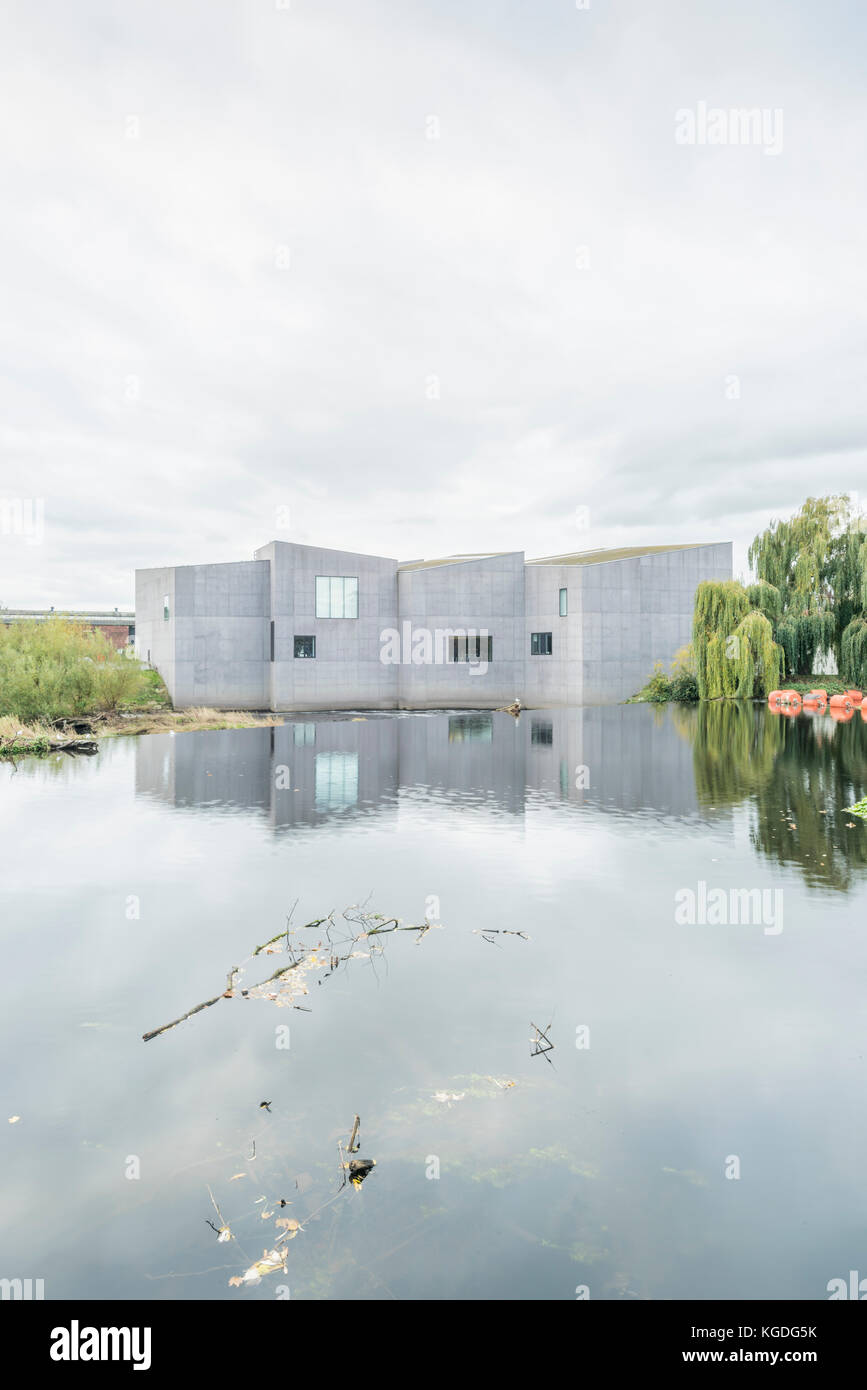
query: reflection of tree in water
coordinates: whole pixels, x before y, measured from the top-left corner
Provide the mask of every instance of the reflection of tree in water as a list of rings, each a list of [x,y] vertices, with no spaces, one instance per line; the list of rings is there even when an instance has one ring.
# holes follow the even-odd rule
[[[785,730],[785,744],[775,763],[770,781],[758,790],[751,839],[757,849],[780,862],[798,864],[811,884],[846,890],[867,870],[867,826],[846,810],[867,791],[867,732],[862,721],[834,725],[830,720],[803,717],[781,720]],[[775,716],[766,711],[765,717],[771,721]]]
[[[703,702],[681,730],[693,738],[696,789],[701,806],[712,807],[752,802],[751,842],[759,852],[780,863],[798,865],[810,884],[845,890],[867,870],[867,825],[846,810],[867,791],[867,729],[861,719],[838,724],[822,717],[785,718],[751,702]]]
[[[764,707],[750,702],[725,700],[701,702],[697,707],[694,724],[694,768],[699,804],[716,807],[739,803],[768,782],[785,741],[785,722],[781,717],[771,718]]]

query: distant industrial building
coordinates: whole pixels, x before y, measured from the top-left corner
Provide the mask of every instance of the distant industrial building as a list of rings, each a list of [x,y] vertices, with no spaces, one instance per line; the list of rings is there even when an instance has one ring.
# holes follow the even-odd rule
[[[59,611],[52,608],[46,610],[29,610],[13,609],[0,611],[0,618],[6,625],[20,621],[44,621],[51,618],[61,618],[101,632],[117,650],[123,650],[135,641],[135,614],[115,609],[111,611]]]
[[[276,541],[256,551],[253,560],[136,571],[136,654],[160,670],[175,706],[280,710],[430,708],[496,708],[517,699],[535,708],[618,702],[637,692],[658,660],[668,663],[691,636],[694,593],[699,581],[732,578],[732,543],[637,547],[559,555],[527,561],[523,552],[484,553],[413,562]]]

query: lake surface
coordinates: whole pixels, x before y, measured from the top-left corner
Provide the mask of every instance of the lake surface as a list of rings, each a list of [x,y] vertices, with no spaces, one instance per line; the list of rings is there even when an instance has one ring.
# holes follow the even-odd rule
[[[45,1279],[45,1298],[378,1299],[435,1298],[590,1299],[827,1298],[827,1281],[867,1267],[867,1065],[867,824],[844,810],[867,792],[867,725],[731,705],[690,708],[636,706],[508,714],[418,713],[291,717],[285,727],[104,741],[97,757],[0,766],[2,884],[0,1277]],[[283,929],[292,911],[290,943],[308,994],[241,995],[291,958],[251,952]],[[429,928],[355,940],[343,909],[367,901],[367,911]],[[303,1228],[285,1242],[286,1270],[230,1288],[277,1238],[287,1217]],[[339,1154],[359,1113],[362,1157],[377,1160],[363,1184],[342,1186]],[[225,990],[230,969],[244,962],[233,994],[146,1043],[141,1037]],[[334,911],[330,931],[303,926]]]

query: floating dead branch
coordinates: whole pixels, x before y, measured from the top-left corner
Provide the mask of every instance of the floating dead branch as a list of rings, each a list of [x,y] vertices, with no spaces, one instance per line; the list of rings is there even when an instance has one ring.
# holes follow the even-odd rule
[[[549,1039],[548,1035],[553,1023],[549,1023],[545,1029],[541,1029],[531,1021],[531,1026],[534,1030],[534,1034],[530,1040],[533,1045],[533,1049],[531,1056],[545,1055],[554,1049],[554,1045]],[[547,1059],[550,1064],[550,1058]]]
[[[396,931],[414,931],[420,941],[433,924],[403,925],[400,920],[366,912],[363,908],[350,907],[343,914],[344,921],[362,929],[335,941],[333,936],[336,926],[333,912],[293,930],[287,921],[287,928],[256,948],[246,960],[228,972],[226,988],[219,994],[198,1004],[177,1018],[142,1035],[143,1041],[149,1041],[224,999],[266,999],[282,1007],[291,1007],[300,1011],[311,1012],[295,1000],[309,992],[305,979],[313,971],[326,971],[319,983],[351,959],[370,956],[354,949],[359,942]],[[262,954],[289,954],[290,962],[281,964],[271,975],[253,985],[238,990],[234,978],[243,973],[243,967]],[[324,927],[328,950],[324,952],[322,940],[312,947],[296,941],[294,947],[289,939],[295,932]],[[371,950],[382,951],[382,947],[371,942]]]

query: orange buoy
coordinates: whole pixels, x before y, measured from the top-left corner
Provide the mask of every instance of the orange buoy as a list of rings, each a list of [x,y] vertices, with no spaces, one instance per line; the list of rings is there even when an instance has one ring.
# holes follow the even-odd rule
[[[774,708],[778,708],[781,706],[783,699],[783,692],[776,690],[768,693],[768,705]]]
[[[864,721],[867,722],[867,703],[862,703],[861,708],[861,716]]]
[[[800,693],[794,690],[790,689],[781,692],[782,699],[784,703],[795,709],[800,708],[802,701]]]
[[[831,710],[847,710],[851,712],[854,708],[854,703],[848,693],[846,694],[836,694],[831,696],[830,703]]]
[[[861,690],[851,689],[846,692],[846,693],[851,700],[854,706],[860,707],[862,704],[863,696]]]
[[[839,706],[831,709],[830,714],[833,720],[840,723],[850,721],[854,715],[854,708],[850,703],[846,706]]]
[[[821,694],[817,692],[810,692],[803,697],[802,705],[804,709],[824,710],[826,702],[826,698]]]
[[[815,696],[820,697],[827,702],[827,691],[823,689],[814,689],[809,692],[810,696]]]

